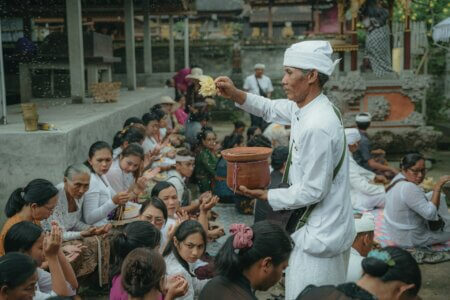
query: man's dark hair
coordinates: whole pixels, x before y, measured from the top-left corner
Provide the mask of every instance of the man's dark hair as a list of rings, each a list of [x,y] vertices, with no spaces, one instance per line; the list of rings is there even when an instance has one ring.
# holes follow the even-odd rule
[[[329,76],[320,72],[316,70],[318,74],[318,83],[320,88],[324,88],[323,87],[329,79]],[[311,72],[315,70],[313,69],[300,69],[303,74],[306,75]]]

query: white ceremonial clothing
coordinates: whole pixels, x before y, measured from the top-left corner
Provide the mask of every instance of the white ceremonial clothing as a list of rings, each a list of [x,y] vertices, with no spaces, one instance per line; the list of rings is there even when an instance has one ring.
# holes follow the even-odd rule
[[[57,295],[52,289],[52,283],[51,274],[48,272],[40,268],[37,268],[38,278],[38,280],[36,284],[36,288],[35,295],[32,300],[43,300]],[[70,292],[70,296],[72,296],[76,295],[76,291],[66,280],[66,284]]]
[[[351,153],[349,151],[350,168],[349,166],[350,176],[350,194],[352,205],[355,210],[362,211],[372,210],[376,208],[382,208],[384,207],[386,195],[384,186],[372,183],[376,175],[372,172],[360,166],[353,158]]]
[[[210,279],[200,280],[190,274],[194,274],[195,267],[199,267],[197,263],[188,263],[189,268],[189,272],[182,266],[173,253],[171,253],[164,258],[166,263],[166,273],[168,276],[175,275],[181,275],[185,278],[188,283],[188,290],[186,294],[181,297],[177,297],[177,299],[182,300],[192,300],[197,299],[201,291],[206,284]]]
[[[352,247],[350,251],[350,257],[347,272],[346,282],[356,282],[362,277],[363,273],[362,265],[361,264],[364,257],[360,255],[360,254],[357,250]]]
[[[333,181],[333,171],[340,161],[344,146],[344,130],[335,112],[331,103],[325,95],[321,94],[306,106],[299,108],[295,102],[287,100],[272,100],[248,93],[245,103],[237,106],[252,114],[263,117],[266,121],[291,126],[292,163],[288,180],[291,185],[288,189],[272,189],[268,191],[268,202],[274,210],[295,209],[311,205],[317,203],[307,222],[303,227],[292,234],[295,245],[286,274],[286,299],[295,299],[300,292],[309,284],[319,285],[324,284],[339,284],[345,281],[350,248],[356,235],[352,209],[349,192],[349,163],[347,153],[340,170]]]
[[[146,154],[153,151],[156,147],[158,143],[157,142],[153,137],[149,138],[150,137],[146,136],[142,145],[143,149],[144,149],[144,153]]]
[[[266,95],[269,93],[273,92],[274,89],[270,78],[264,75],[257,79],[255,75],[249,75],[251,76],[247,76],[244,82],[243,88],[250,93],[257,95],[260,95],[258,84],[259,82],[259,85]]]
[[[112,200],[116,193],[111,187],[105,175],[100,176],[97,174],[91,172],[90,186],[84,197],[83,208],[83,218],[85,223],[96,226],[101,226],[107,224],[108,222],[107,218],[109,213],[117,207],[117,206]]]
[[[115,159],[112,164],[105,176],[110,184],[111,188],[117,193],[125,191],[128,191],[130,187],[134,184],[135,180],[133,174],[131,173],[125,173],[120,167],[120,159]]]
[[[58,190],[58,201],[56,206],[51,216],[41,222],[42,227],[46,230],[50,231],[51,227],[51,222],[56,221],[63,232],[63,240],[68,241],[82,238],[81,231],[86,230],[91,226],[86,224],[81,221],[82,217],[82,206],[84,199],[84,195],[79,199],[75,199],[77,210],[73,212],[68,212],[68,202],[65,190],[64,189],[64,183],[59,183],[56,187]]]
[[[450,227],[448,223],[443,231],[430,231],[428,224],[428,220],[438,220],[438,209],[428,198],[421,187],[411,182],[405,181],[400,181],[387,192],[384,213],[387,231],[393,242],[398,246],[407,248],[416,247],[423,247],[437,243],[446,242],[450,240]],[[441,194],[439,210],[439,213],[449,215],[445,198]],[[400,173],[393,178],[392,183],[397,180],[406,178]]]
[[[176,223],[176,219],[173,219],[175,218],[169,216],[166,222],[162,228],[161,229],[161,237],[160,246],[160,250],[161,254],[163,252],[168,240],[167,233],[170,227]]]
[[[113,158],[114,160],[118,158],[122,152],[124,150],[120,147],[116,147],[118,148],[113,149]]]

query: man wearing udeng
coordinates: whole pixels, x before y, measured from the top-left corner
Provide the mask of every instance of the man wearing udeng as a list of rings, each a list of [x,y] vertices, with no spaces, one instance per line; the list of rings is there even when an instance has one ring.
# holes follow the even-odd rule
[[[303,227],[298,227],[292,236],[295,244],[286,273],[286,299],[294,299],[308,285],[339,284],[345,281],[351,245],[355,236],[355,231],[349,192],[348,156],[346,154],[344,132],[340,114],[326,96],[322,94],[322,88],[332,73],[337,62],[331,60],[332,48],[327,41],[307,41],[295,44],[287,49],[284,56],[284,75],[282,83],[288,99],[274,101],[238,90],[228,77],[220,77],[215,80],[219,94],[236,102],[237,106],[250,113],[262,117],[268,122],[274,122],[285,125],[291,125],[290,156],[291,165],[286,175],[290,187],[285,189],[257,190],[250,190],[245,187],[240,187],[241,191],[249,196],[256,197],[262,200],[267,200],[274,210],[298,209],[304,207],[312,207],[312,211]]]

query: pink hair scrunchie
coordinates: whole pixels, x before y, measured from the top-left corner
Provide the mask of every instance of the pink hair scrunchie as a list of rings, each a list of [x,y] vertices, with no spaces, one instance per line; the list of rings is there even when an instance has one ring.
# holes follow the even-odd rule
[[[252,239],[253,237],[253,233],[252,229],[248,226],[244,224],[232,224],[230,227],[230,233],[234,236],[233,243],[233,248],[236,249],[241,249],[248,248],[252,247],[253,243]]]

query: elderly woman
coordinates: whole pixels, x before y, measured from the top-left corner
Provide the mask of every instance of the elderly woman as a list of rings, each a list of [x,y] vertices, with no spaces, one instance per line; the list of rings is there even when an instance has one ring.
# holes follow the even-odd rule
[[[372,210],[376,208],[380,208],[384,207],[386,194],[385,189],[383,184],[376,184],[386,182],[387,180],[384,176],[376,174],[360,166],[354,159],[352,155],[349,155],[350,161],[349,175],[350,179],[350,195],[352,203],[354,209],[360,211]],[[345,129],[346,139],[349,150],[352,154],[358,150],[361,137],[358,129],[354,128]]]
[[[403,247],[419,247],[450,241],[450,220],[445,199],[441,199],[441,192],[443,185],[450,181],[450,176],[445,176],[441,177],[434,187],[432,193],[426,194],[419,185],[424,179],[426,171],[424,157],[418,153],[411,153],[402,158],[400,165],[401,171],[393,180],[391,184],[387,189],[386,201],[384,213],[388,232],[396,244]]]
[[[58,193],[58,201],[52,215],[47,219],[42,222],[43,229],[50,230],[53,221],[57,222],[63,233],[63,246],[81,244],[85,247],[81,253],[80,257],[74,261],[73,266],[77,276],[79,277],[93,273],[97,267],[98,263],[98,243],[100,243],[102,251],[101,255],[104,261],[101,265],[104,270],[100,270],[100,274],[105,274],[103,283],[107,283],[107,276],[109,257],[109,244],[108,239],[103,238],[102,235],[108,232],[111,226],[107,225],[96,227],[86,224],[81,220],[82,216],[82,206],[84,199],[84,195],[89,188],[91,173],[88,167],[82,164],[75,164],[68,167],[64,173],[64,181],[56,186]]]

